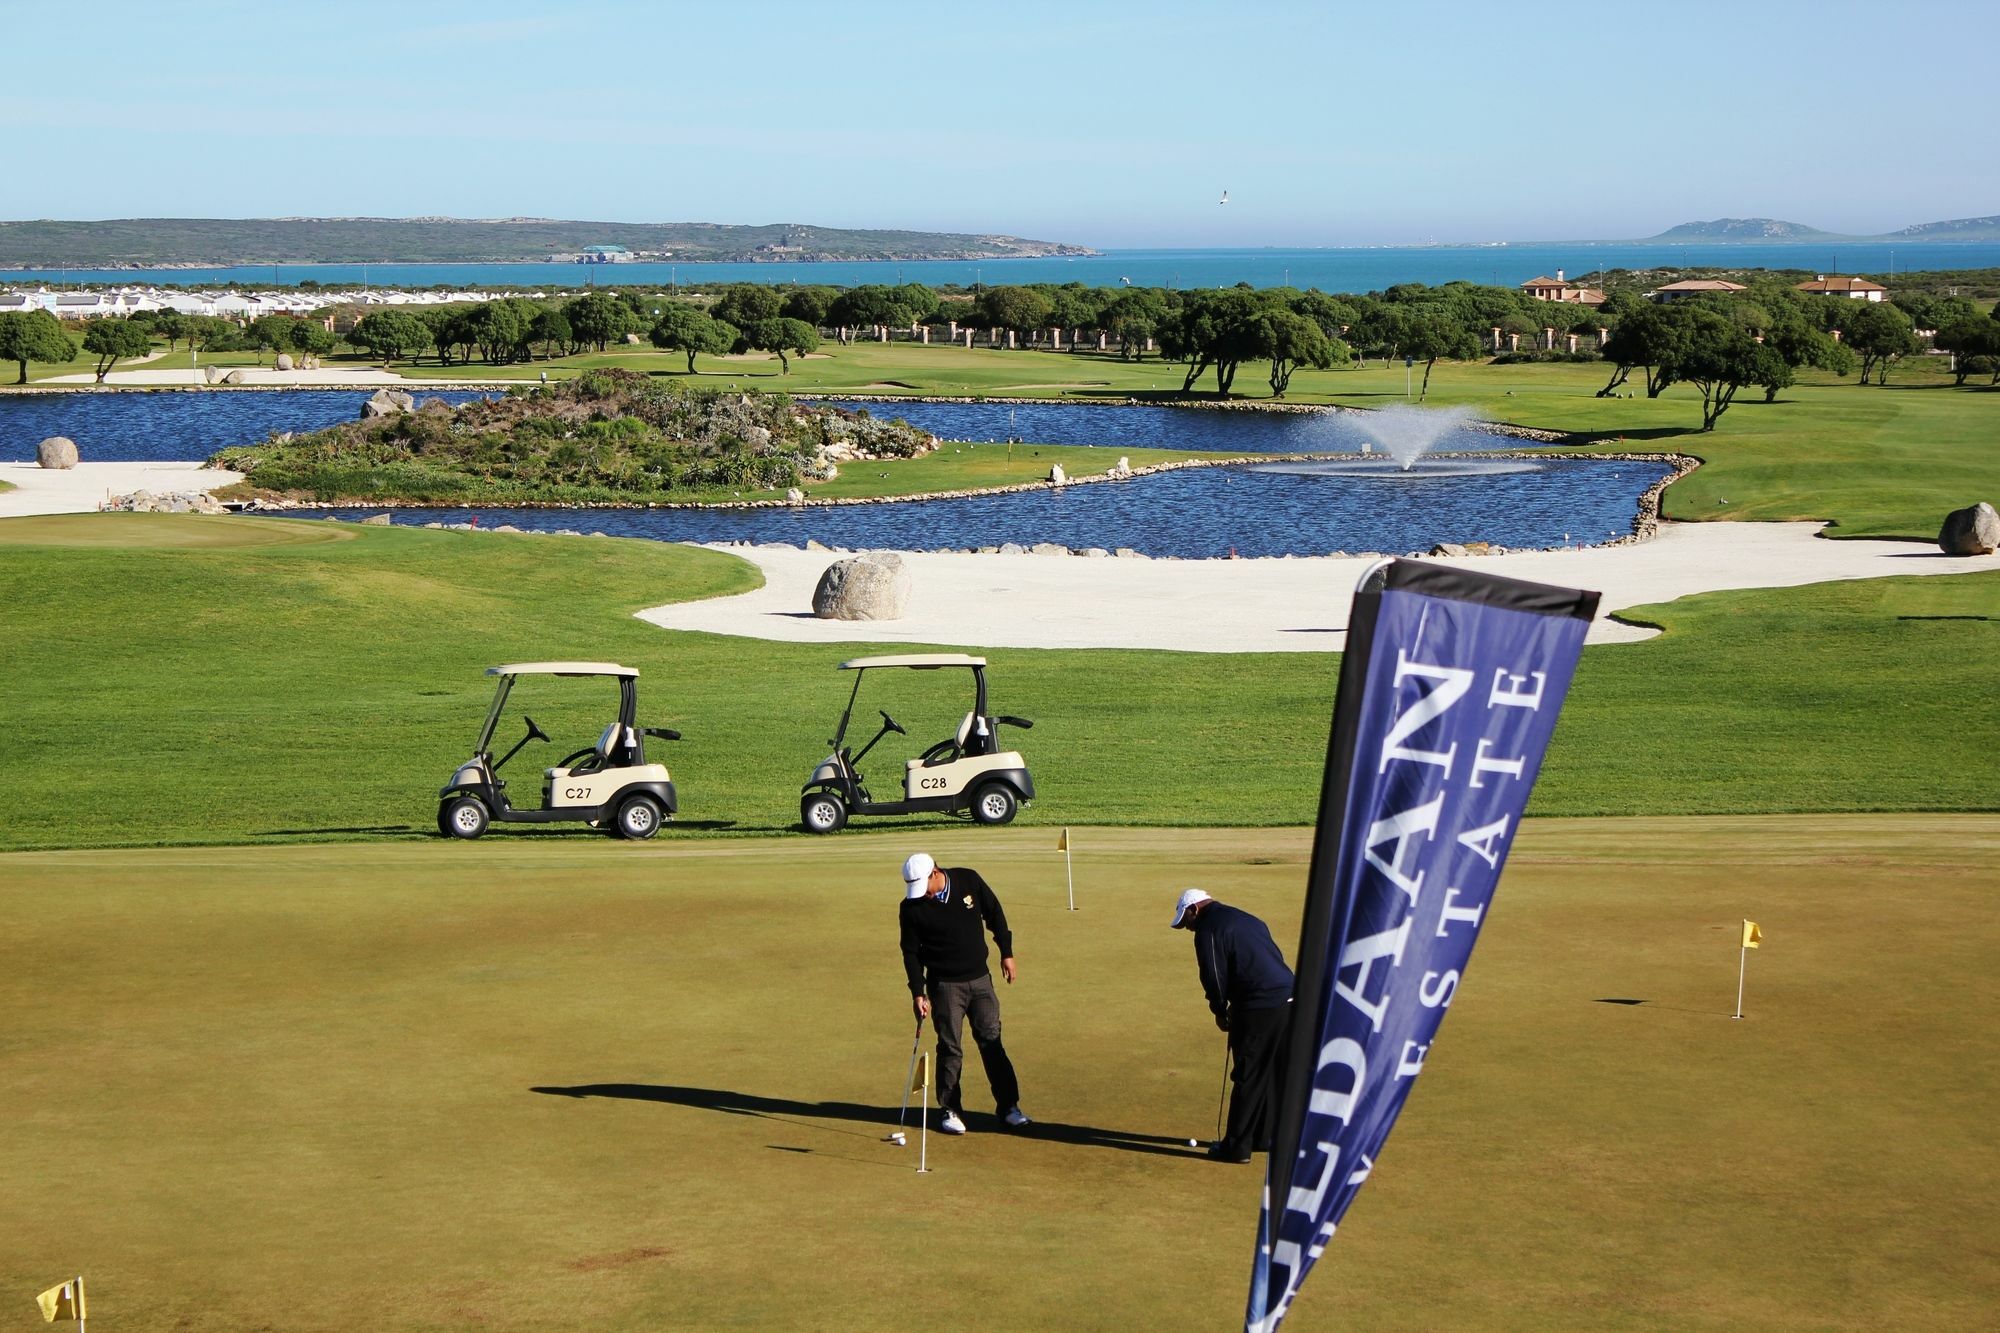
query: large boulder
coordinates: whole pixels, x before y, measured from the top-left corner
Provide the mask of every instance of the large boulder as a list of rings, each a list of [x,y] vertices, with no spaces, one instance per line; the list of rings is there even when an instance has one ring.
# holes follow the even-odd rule
[[[850,620],[894,620],[905,613],[912,582],[910,571],[898,554],[878,551],[836,561],[823,572],[813,595],[813,612],[816,618]]]
[[[295,366],[293,357],[287,353],[281,353],[276,357],[275,369],[282,372],[288,372],[294,370]]]
[[[1982,502],[1971,507],[1954,511],[1946,516],[1937,542],[1943,552],[1950,555],[1990,555],[2000,548],[2000,515],[1991,504]]]
[[[80,459],[76,443],[67,437],[56,436],[43,439],[37,447],[37,460],[40,467],[46,469],[68,470],[74,468]]]
[[[245,377],[243,371],[239,369],[232,369],[225,372],[221,381],[224,385],[240,386],[245,383]]]
[[[209,384],[215,384],[222,381],[225,373],[225,368],[215,365],[210,365],[202,368],[202,372],[205,382]]]
[[[404,391],[384,388],[378,390],[363,403],[360,416],[363,420],[394,415],[413,411],[417,405],[413,395]]]

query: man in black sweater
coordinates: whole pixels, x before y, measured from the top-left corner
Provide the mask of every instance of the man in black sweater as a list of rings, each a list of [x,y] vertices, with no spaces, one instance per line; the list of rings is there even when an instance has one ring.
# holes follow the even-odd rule
[[[903,865],[905,896],[900,909],[901,950],[916,1017],[931,1019],[937,1038],[937,1101],[944,1113],[939,1127],[947,1134],[965,1133],[959,1085],[963,1062],[961,1023],[968,1016],[1001,1119],[1016,1129],[1032,1122],[1020,1109],[1017,1076],[1002,1043],[999,1005],[989,969],[984,929],[990,929],[1001,956],[1001,973],[1010,985],[1018,975],[1011,934],[997,896],[977,873],[967,868],[939,868],[928,853],[910,855]]]
[[[1201,984],[1218,1027],[1225,1031],[1234,1067],[1226,1137],[1211,1146],[1208,1155],[1220,1161],[1248,1163],[1253,1151],[1269,1151],[1276,1115],[1276,1098],[1281,1082],[1281,1056],[1287,1030],[1294,979],[1266,925],[1251,914],[1216,901],[1201,889],[1189,888],[1178,899],[1171,925],[1193,932]]]

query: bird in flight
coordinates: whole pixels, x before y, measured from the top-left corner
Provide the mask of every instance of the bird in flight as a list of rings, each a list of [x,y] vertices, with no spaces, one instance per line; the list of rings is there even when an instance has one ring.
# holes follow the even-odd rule
[[[1226,205],[1229,201],[1228,191],[1225,188],[1222,192],[1219,202],[1220,205]]]

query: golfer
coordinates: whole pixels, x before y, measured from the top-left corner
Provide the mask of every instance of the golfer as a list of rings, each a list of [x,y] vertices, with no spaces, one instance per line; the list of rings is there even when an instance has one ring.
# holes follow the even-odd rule
[[[1032,1123],[1020,1108],[1016,1073],[1002,1043],[999,1005],[990,973],[984,931],[990,929],[1001,956],[1001,973],[1010,985],[1018,975],[1010,931],[998,899],[977,872],[966,868],[939,868],[930,854],[919,852],[908,857],[901,868],[906,894],[900,908],[901,949],[916,1018],[930,1018],[937,1037],[937,1101],[944,1113],[939,1126],[947,1134],[965,1134],[960,1085],[963,1057],[960,1026],[968,1015],[999,1114],[1007,1126],[1018,1128]]]
[[[1210,1157],[1232,1163],[1249,1162],[1253,1151],[1269,1151],[1281,1078],[1281,1056],[1287,1029],[1294,978],[1264,922],[1249,913],[1217,901],[1200,888],[1182,891],[1174,910],[1171,926],[1192,931],[1201,984],[1218,1027],[1227,1033],[1233,1085],[1225,1137],[1208,1148]]]

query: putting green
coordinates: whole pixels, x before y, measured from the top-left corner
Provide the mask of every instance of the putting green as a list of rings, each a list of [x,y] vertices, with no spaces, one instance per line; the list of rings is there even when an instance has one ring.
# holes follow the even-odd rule
[[[352,539],[357,533],[352,525],[303,523],[298,521],[221,515],[113,514],[90,513],[35,516],[0,520],[0,545],[148,549],[235,549],[274,546],[305,546]]]
[[[99,1315],[119,1327],[536,1328],[1225,1327],[1240,1316],[1261,1177],[1189,1155],[1185,1139],[1212,1135],[1222,1047],[1200,1000],[1187,939],[1165,928],[1173,892],[1190,882],[1265,915],[1290,955],[1310,830],[1075,830],[1076,914],[1050,829],[947,829],[923,835],[943,862],[977,864],[1000,890],[1017,933],[1022,978],[1002,999],[1035,1133],[930,1137],[931,1175],[882,1137],[892,1128],[913,1030],[895,947],[896,867],[910,834],[646,844],[532,834],[482,842],[26,853],[0,857],[1,1116],[9,1128],[8,1207],[0,1211],[0,1284],[24,1292],[83,1271]],[[1421,1087],[1287,1327],[1864,1328],[1977,1325],[2000,1302],[1989,1112],[2000,927],[1988,909],[2000,816],[1530,821]],[[1740,918],[1760,921],[1766,946],[1750,956],[1746,1021],[1732,1022]],[[975,1068],[967,1105],[987,1111]]]

